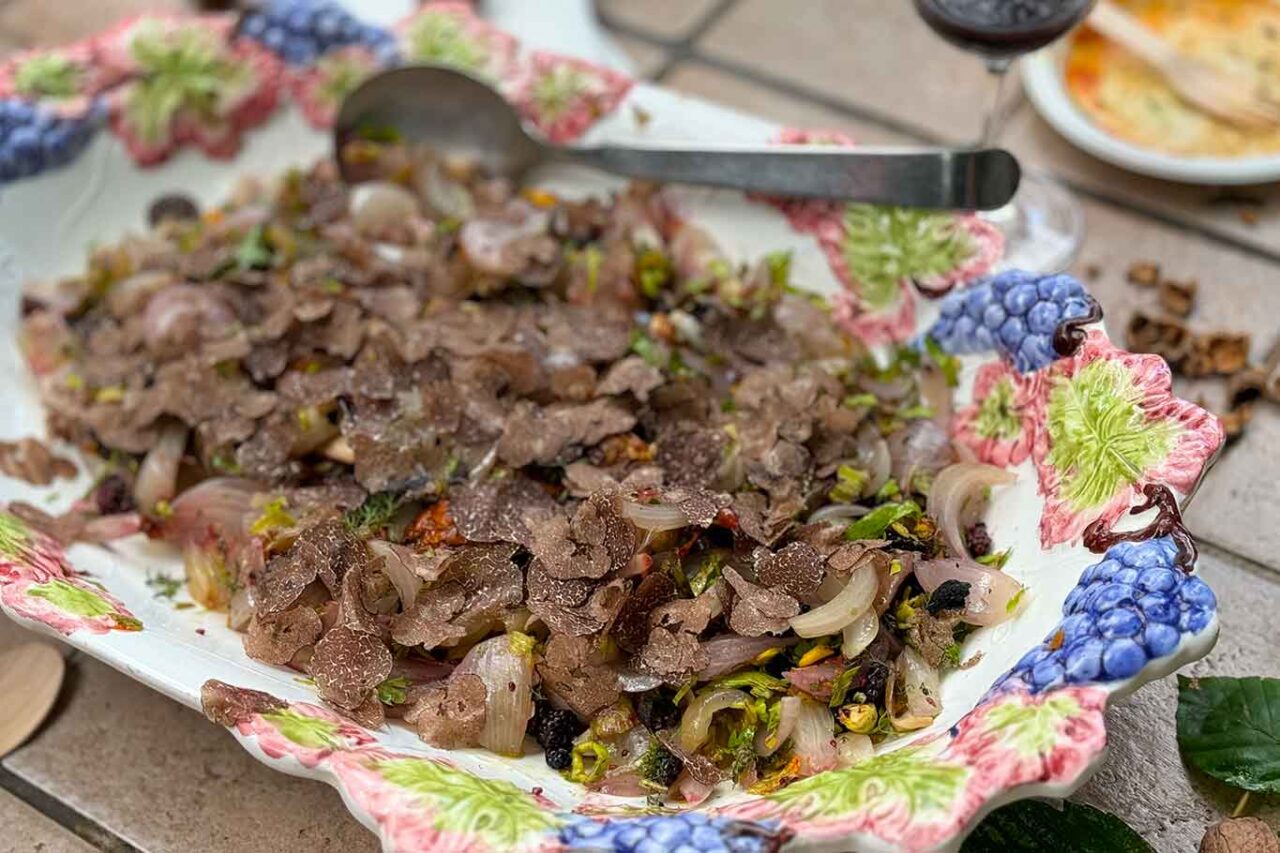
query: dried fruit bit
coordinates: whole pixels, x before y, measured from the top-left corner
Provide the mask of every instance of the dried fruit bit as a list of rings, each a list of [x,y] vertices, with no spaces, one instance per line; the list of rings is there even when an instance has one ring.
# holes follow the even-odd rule
[[[1130,264],[1126,275],[1128,282],[1139,286],[1148,287],[1157,285],[1160,280],[1160,268],[1157,263],[1146,261],[1138,261]]]
[[[936,588],[930,596],[925,606],[926,611],[931,615],[936,615],[944,611],[963,609],[970,591],[970,583],[952,579],[944,582]]]
[[[1280,853],[1280,841],[1264,821],[1255,817],[1241,817],[1223,820],[1209,827],[1202,839],[1199,849],[1200,853]]]
[[[405,532],[405,539],[423,548],[433,548],[445,545],[464,545],[466,541],[458,532],[449,509],[449,501],[441,500],[422,510],[414,519]]]
[[[861,734],[870,734],[875,728],[878,717],[878,711],[875,705],[868,703],[845,704],[836,711],[837,720],[850,732]]]
[[[1239,372],[1247,366],[1250,346],[1250,335],[1243,333],[1217,332],[1193,336],[1190,349],[1180,366],[1183,374],[1189,377],[1200,377],[1214,375],[1229,375]]]
[[[975,558],[981,557],[991,553],[993,544],[988,530],[984,522],[977,522],[968,528],[965,535],[965,544],[970,555]]]
[[[1159,300],[1162,307],[1171,314],[1184,318],[1190,315],[1194,307],[1198,287],[1198,283],[1194,280],[1179,282],[1165,279],[1160,283]]]
[[[1173,319],[1155,318],[1140,312],[1135,312],[1129,322],[1126,332],[1126,342],[1129,349],[1135,352],[1151,353],[1162,356],[1171,364],[1179,364],[1186,355],[1190,346],[1191,334],[1183,323]]]

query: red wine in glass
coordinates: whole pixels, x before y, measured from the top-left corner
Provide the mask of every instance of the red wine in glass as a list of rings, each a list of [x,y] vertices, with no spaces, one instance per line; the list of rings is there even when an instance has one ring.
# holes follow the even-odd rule
[[[959,47],[997,61],[1010,59],[1039,49],[1055,41],[1083,20],[1094,5],[1094,0],[915,0],[917,11],[926,23],[940,36]]]

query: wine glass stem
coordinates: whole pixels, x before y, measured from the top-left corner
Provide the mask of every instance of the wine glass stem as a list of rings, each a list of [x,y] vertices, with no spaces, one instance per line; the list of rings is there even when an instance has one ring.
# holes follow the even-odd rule
[[[994,147],[1003,128],[1004,108],[1004,98],[1011,60],[1005,59],[994,59],[987,62],[987,68],[992,80],[992,101],[986,114],[978,147],[983,148]]]

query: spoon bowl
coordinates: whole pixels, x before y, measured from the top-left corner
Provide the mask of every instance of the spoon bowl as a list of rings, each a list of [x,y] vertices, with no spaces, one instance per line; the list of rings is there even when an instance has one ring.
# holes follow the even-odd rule
[[[373,75],[347,96],[339,110],[334,127],[335,152],[343,178],[351,184],[361,179],[357,169],[342,156],[349,142],[392,130],[397,138],[427,147],[442,157],[469,161],[489,172],[517,180],[534,166],[549,161],[578,163],[630,178],[709,185],[777,195],[944,209],[991,210],[1009,203],[1021,177],[1018,163],[1008,152],[996,149],[977,150],[845,148],[834,146],[737,144],[687,146],[676,143],[648,145],[555,145],[532,134],[512,105],[489,84],[453,68],[415,64]]]
[[[426,144],[431,149],[474,162],[489,172],[517,178],[546,157],[543,147],[530,136],[519,116],[502,95],[486,83],[463,72],[440,66],[403,66],[372,76],[348,95],[341,106],[334,125],[336,151],[371,129],[394,128],[403,139]],[[342,158],[337,158],[345,181],[353,180]]]

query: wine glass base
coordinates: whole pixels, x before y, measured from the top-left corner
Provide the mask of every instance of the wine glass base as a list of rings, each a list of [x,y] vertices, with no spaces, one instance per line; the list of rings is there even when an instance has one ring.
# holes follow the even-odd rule
[[[983,220],[997,227],[1004,237],[1004,255],[1000,265],[1004,269],[1021,269],[1036,273],[1053,273],[1065,269],[1077,255],[1082,244],[1085,224],[1083,210],[1067,189],[1044,172],[1028,170],[1023,172],[1017,193],[1011,203],[999,209],[979,214]]]

